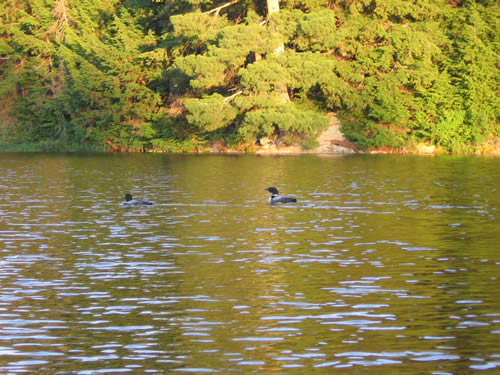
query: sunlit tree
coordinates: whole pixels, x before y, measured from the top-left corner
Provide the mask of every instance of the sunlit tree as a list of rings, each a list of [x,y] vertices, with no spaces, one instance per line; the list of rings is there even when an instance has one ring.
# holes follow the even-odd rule
[[[250,146],[263,137],[285,144],[313,145],[315,138],[329,123],[328,114],[335,113],[342,123],[345,135],[363,149],[382,146],[403,147],[416,142],[430,142],[452,152],[472,152],[482,143],[500,135],[498,123],[498,24],[493,14],[498,13],[498,3],[493,1],[409,0],[346,1],[310,0],[195,0],[173,1],[129,0],[3,0],[0,5],[0,143],[47,142],[66,148],[88,145],[123,150],[151,150],[182,151],[196,149],[216,140],[231,145]]]

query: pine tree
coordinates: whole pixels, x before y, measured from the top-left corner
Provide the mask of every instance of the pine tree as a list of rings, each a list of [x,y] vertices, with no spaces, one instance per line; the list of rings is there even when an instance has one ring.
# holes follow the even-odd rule
[[[229,144],[252,143],[262,137],[273,137],[277,142],[310,145],[319,132],[327,126],[329,112],[335,112],[342,121],[345,135],[364,149],[383,146],[402,147],[411,142],[432,142],[451,152],[472,152],[485,140],[500,136],[498,121],[498,27],[496,18],[490,16],[498,11],[498,4],[492,1],[396,0],[363,1],[291,0],[186,0],[181,2],[138,0],[15,0],[4,0],[0,5],[0,142],[43,143],[59,149],[86,145],[125,150],[157,149],[175,151],[194,149],[216,138]]]

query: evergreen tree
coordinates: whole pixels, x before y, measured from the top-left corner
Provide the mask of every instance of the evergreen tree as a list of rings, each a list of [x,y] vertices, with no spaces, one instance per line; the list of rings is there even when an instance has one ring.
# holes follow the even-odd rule
[[[120,0],[4,0],[0,5],[0,143],[43,143],[59,150],[85,146],[126,150],[149,150],[184,151],[197,148],[213,140],[222,140],[229,144],[252,144],[262,137],[270,137],[281,143],[311,145],[318,133],[328,125],[328,112],[335,112],[342,122],[345,135],[363,149],[382,146],[403,147],[414,142],[431,142],[451,152],[472,152],[483,142],[499,136],[498,41],[497,1],[400,0],[353,1],[299,0],[188,0],[180,1]]]

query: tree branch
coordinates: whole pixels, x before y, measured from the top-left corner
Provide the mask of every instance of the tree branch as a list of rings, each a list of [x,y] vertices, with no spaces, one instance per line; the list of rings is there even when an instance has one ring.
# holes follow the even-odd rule
[[[241,0],[233,0],[220,6],[205,12],[203,13],[206,14],[214,14],[217,16],[219,16],[220,11],[225,8],[230,6],[240,1]]]
[[[226,103],[230,102],[236,97],[243,93],[244,92],[240,90],[238,91],[232,95],[224,98],[224,103]]]
[[[65,37],[65,27],[69,22],[69,17],[68,15],[69,9],[67,5],[66,0],[56,0],[56,5],[53,10],[52,14],[56,20],[54,24],[50,27],[46,34],[51,34],[55,32],[56,36],[56,40],[60,41],[64,41]]]

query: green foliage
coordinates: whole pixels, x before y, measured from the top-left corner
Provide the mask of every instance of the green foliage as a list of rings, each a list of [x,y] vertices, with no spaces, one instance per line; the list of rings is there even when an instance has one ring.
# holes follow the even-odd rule
[[[199,53],[206,50],[208,43],[214,40],[220,29],[221,29],[229,25],[225,17],[214,17],[208,14],[195,11],[195,12],[183,14],[175,15],[170,18],[174,31],[171,37],[175,37],[182,41],[182,45],[179,46],[179,51],[182,56],[190,53]]]
[[[471,152],[483,141],[500,136],[499,117],[498,34],[498,3],[490,1],[462,1],[458,7],[444,0],[384,0],[370,1],[284,0],[280,2],[281,11],[267,17],[266,1],[239,1],[224,7],[226,2],[207,0],[164,1],[132,0],[5,0],[0,3],[0,100],[10,99],[8,109],[2,112],[2,140],[25,145],[36,143],[52,149],[72,147],[111,147],[124,150],[186,151],[197,149],[207,140],[215,137],[231,143],[273,136],[285,143],[298,143],[309,149],[316,145],[315,136],[328,125],[327,112],[335,112],[343,121],[345,135],[364,149],[386,146],[403,147],[408,140],[431,142],[450,152]]]
[[[308,136],[316,135],[328,126],[329,120],[327,116],[318,113],[314,111],[308,111],[302,110],[291,103],[281,105],[247,112],[239,129],[239,133],[244,140],[249,140],[272,135],[278,129]]]
[[[498,94],[499,81],[498,68],[498,47],[499,43],[498,24],[495,17],[490,17],[488,9],[473,2],[468,2],[464,10],[459,12],[449,19],[449,32],[452,42],[451,61],[447,61],[447,68],[452,77],[453,86],[462,99],[462,108],[465,112],[464,121],[468,126],[475,128],[472,136],[467,141],[474,140],[479,135],[500,134],[498,123],[500,104],[500,98]],[[491,11],[498,11],[498,5],[493,5]]]
[[[353,142],[362,150],[368,151],[372,148],[377,148],[387,146],[394,148],[398,148],[403,147],[407,140],[405,135],[393,132],[379,125],[372,121],[361,122],[355,119],[346,119],[343,123],[342,130],[346,135],[347,139]]]
[[[184,82],[181,80],[175,83],[184,87],[182,88],[188,88],[185,86],[186,80],[189,80],[189,85],[194,89],[206,89],[214,86],[218,86],[223,84],[225,77],[225,66],[221,63],[219,63],[215,57],[200,55],[190,55],[186,57],[177,59],[173,68],[177,72],[182,72],[181,77],[185,77]]]
[[[224,28],[217,34],[217,38],[214,46],[210,49],[209,54],[216,57],[230,68],[240,67],[244,64],[250,53],[255,53],[263,55],[272,54],[281,42],[281,36],[275,32],[270,28],[263,27],[258,24],[238,24],[236,25]]]
[[[261,61],[250,65],[245,69],[241,69],[241,85],[245,87],[247,90],[256,95],[274,92],[275,91],[287,84],[290,79],[288,72],[284,67],[277,62],[272,60],[268,61]]]
[[[170,20],[174,30],[173,34],[186,40],[198,40],[205,43],[214,39],[221,28],[229,25],[225,17],[214,17],[208,14],[197,11],[190,13],[173,15]]]
[[[465,118],[465,111],[448,110],[444,112],[439,122],[432,130],[431,138],[439,145],[450,151],[464,151],[466,146],[466,141],[471,138],[470,130],[464,122]]]
[[[298,50],[305,51],[325,51],[335,44],[336,18],[332,10],[322,9],[312,13],[304,14],[297,24],[297,35],[295,42]]]
[[[313,10],[328,6],[329,1],[327,0],[284,0],[280,2],[281,7],[286,8],[297,8],[307,12]]]
[[[198,99],[190,99],[186,100],[185,106],[189,114],[186,117],[189,123],[193,124],[199,127],[201,131],[212,131],[226,126],[232,122],[236,117],[238,113],[234,107],[224,101],[224,97],[219,94],[213,94],[213,95]]]

